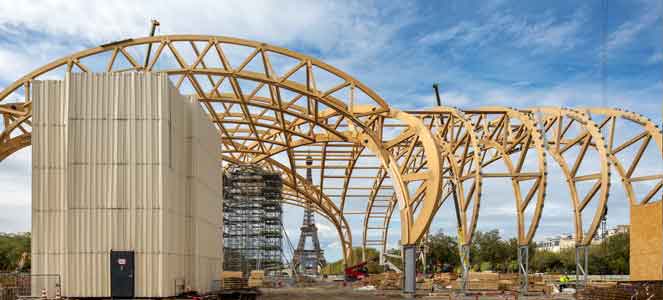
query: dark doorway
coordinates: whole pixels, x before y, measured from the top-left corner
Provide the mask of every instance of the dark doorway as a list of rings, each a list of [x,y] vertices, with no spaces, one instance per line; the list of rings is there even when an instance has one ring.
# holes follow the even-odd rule
[[[115,251],[111,250],[110,257],[111,298],[124,298],[128,299],[134,297],[134,255],[134,251]]]

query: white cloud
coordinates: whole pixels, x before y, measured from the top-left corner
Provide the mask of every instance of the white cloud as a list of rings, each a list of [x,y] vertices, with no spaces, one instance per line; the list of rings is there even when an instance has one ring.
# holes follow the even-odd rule
[[[28,57],[16,52],[7,50],[0,47],[0,79],[11,81],[18,79],[13,75],[24,73],[26,73],[27,70],[26,66],[32,65],[28,58]]]
[[[440,97],[442,105],[444,106],[461,107],[471,105],[477,101],[472,97],[460,91],[454,90],[449,91],[444,91],[440,93]],[[399,106],[399,108],[407,109],[408,108],[415,108],[430,107],[435,106],[437,101],[436,96],[431,93],[428,95],[422,95],[414,97],[414,101],[405,101],[404,105]]]
[[[393,35],[410,21],[411,9],[406,6],[394,7],[369,1],[356,2],[352,1],[331,2],[291,1],[271,2],[251,1],[231,2],[220,4],[216,1],[199,1],[195,5],[179,1],[136,1],[123,0],[107,2],[74,0],[70,1],[42,1],[36,3],[0,1],[0,11],[12,11],[0,16],[0,34],[5,33],[5,39],[0,41],[0,81],[12,82],[28,72],[52,60],[99,44],[131,37],[147,36],[150,18],[157,18],[162,23],[157,34],[204,34],[236,37],[265,42],[295,50],[301,49],[346,71],[352,71],[357,66],[364,66],[379,60],[373,58],[384,49],[386,44],[393,41]]]
[[[627,22],[622,24],[618,29],[609,36],[606,45],[608,49],[616,48],[623,45],[627,44],[633,40],[637,34],[645,28],[646,24],[639,22]]]
[[[578,34],[585,20],[583,13],[578,13],[568,21],[558,22],[551,17],[531,24],[517,23],[512,23],[513,27],[510,29],[516,38],[516,44],[523,48],[532,47],[542,49],[567,50],[575,47],[578,40]]]
[[[661,5],[659,1],[653,1],[644,6],[642,11],[642,15],[639,19],[625,22],[620,25],[615,31],[608,35],[606,45],[607,49],[612,49],[624,46],[630,43],[644,30],[651,27],[654,23],[658,21],[660,17],[659,13],[661,8]]]
[[[23,2],[1,1],[0,11],[12,12],[0,16],[0,28],[16,31],[16,28],[99,43],[125,38],[145,36],[148,32],[150,18],[157,18],[161,24],[159,28],[161,33],[229,35],[280,44],[300,42],[326,52],[340,43],[345,47],[367,45],[379,35],[381,25],[379,12],[373,2],[322,2],[297,0],[276,2],[264,1],[234,1],[221,3],[209,0],[194,3],[178,1],[132,1],[128,0],[110,1],[93,1],[73,0],[71,1],[51,1]]]
[[[656,53],[652,54],[649,58],[647,62],[650,64],[655,64],[663,62],[663,52],[657,51]]]
[[[30,230],[31,196],[31,148],[20,150],[4,160],[0,164],[0,181],[2,184],[0,190],[0,232],[21,232]]]
[[[579,30],[586,21],[583,12],[580,10],[568,20],[561,21],[551,16],[541,16],[533,21],[528,19],[499,11],[486,12],[485,22],[479,23],[464,21],[444,30],[438,31],[425,35],[418,40],[423,45],[446,44],[454,47],[485,46],[490,42],[509,43],[520,48],[529,48],[533,50],[566,50],[574,48],[577,42]]]
[[[30,3],[3,1],[0,5],[0,10],[13,13],[0,16],[0,24],[7,26],[14,26],[55,35],[77,36],[86,40],[100,42],[125,37],[143,36],[147,34],[149,18],[158,18],[162,24],[162,30],[170,32],[197,33],[240,32],[253,36],[260,36],[268,40],[291,41],[314,20],[321,18],[324,10],[334,8],[305,1],[283,3],[250,1],[219,3],[215,1],[200,1],[195,4],[188,2],[172,2],[165,4],[161,1],[79,1],[39,1]],[[299,14],[304,10],[307,14]]]
[[[27,39],[13,41],[9,44],[0,43],[0,81],[12,82],[27,74],[29,72],[41,66],[46,64],[52,60],[59,58],[75,51],[82,50],[82,46],[78,49],[71,49],[68,45],[60,44],[56,41],[40,40],[34,40],[26,38]],[[2,33],[2,29],[0,25],[0,33]]]
[[[444,43],[453,39],[461,33],[466,31],[470,24],[464,23],[466,22],[462,22],[454,26],[445,30],[435,32],[425,35],[419,39],[419,42],[423,44],[429,45],[433,44]]]

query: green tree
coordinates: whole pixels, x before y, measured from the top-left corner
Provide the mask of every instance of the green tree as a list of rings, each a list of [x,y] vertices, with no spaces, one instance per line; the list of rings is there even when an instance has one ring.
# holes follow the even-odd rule
[[[519,246],[517,239],[513,238],[506,240],[501,237],[498,230],[493,230],[486,232],[478,231],[475,233],[470,255],[471,263],[474,270],[486,270],[504,272],[517,272],[518,268],[517,263],[517,258]],[[529,244],[530,264],[536,249],[533,244]],[[482,264],[489,261],[490,265],[488,270],[488,265]]]
[[[0,233],[0,271],[15,271],[23,253],[29,254],[31,249],[31,237],[30,233],[20,233],[16,234],[12,233]],[[20,271],[26,271],[30,269],[29,259]]]
[[[429,238],[430,252],[430,257],[432,265],[436,266],[441,267],[446,264],[453,269],[460,264],[459,251],[457,240],[455,237],[450,236],[446,235],[440,230],[437,234],[433,235]]]
[[[620,275],[629,273],[629,234],[616,234],[604,240],[601,244],[590,246],[588,255],[589,261],[589,274],[604,275],[611,274]],[[534,259],[530,264],[531,269],[536,272],[550,272],[561,273],[565,272],[574,273],[576,269],[575,266],[575,248],[563,249],[558,253],[545,251],[539,251],[535,254]]]
[[[612,274],[629,274],[629,269],[630,245],[629,243],[630,237],[628,233],[620,233],[622,234],[617,234],[610,237],[606,240],[606,246],[608,249],[609,256],[608,261],[608,266]]]
[[[502,239],[496,229],[488,232],[477,231],[471,248],[471,268],[476,271],[518,272],[517,256],[519,245],[515,238],[507,240]],[[599,245],[590,246],[589,259],[589,274],[629,274],[629,234],[617,234],[606,239]],[[568,273],[575,273],[575,248],[564,249],[558,253],[536,250],[535,245],[529,244],[529,264],[531,272]],[[433,266],[440,267],[446,264],[452,269],[459,270],[460,264],[458,243],[456,237],[447,235],[441,231],[429,237],[430,254],[429,258]],[[378,254],[377,250],[368,248],[367,252],[369,272],[381,272],[381,267],[377,265]],[[343,274],[342,260],[328,265],[325,271],[329,274]],[[356,247],[353,251],[356,259],[361,259],[361,249]],[[398,266],[402,266],[401,260],[396,258],[388,257],[391,262]],[[400,249],[391,249],[389,253],[400,256]]]
[[[574,273],[576,269],[575,266],[575,249],[573,248],[567,248],[569,249],[564,249],[560,251],[559,255],[563,266],[563,272]]]
[[[540,251],[536,253],[536,254],[530,265],[530,268],[538,272],[546,272],[561,273],[565,271],[565,267],[562,261],[560,254],[548,251]]]

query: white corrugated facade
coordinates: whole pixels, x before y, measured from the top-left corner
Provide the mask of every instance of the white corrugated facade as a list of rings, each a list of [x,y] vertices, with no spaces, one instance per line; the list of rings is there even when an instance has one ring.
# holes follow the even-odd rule
[[[64,81],[34,81],[33,86],[33,165],[32,274],[60,274],[62,278],[62,295],[69,297],[110,297],[110,249],[135,251],[135,297],[168,297],[178,293],[176,282],[198,291],[208,291],[222,268],[222,171],[218,159],[219,140],[217,132],[194,98],[181,96],[168,80],[167,75],[128,73],[124,74],[68,74]]]

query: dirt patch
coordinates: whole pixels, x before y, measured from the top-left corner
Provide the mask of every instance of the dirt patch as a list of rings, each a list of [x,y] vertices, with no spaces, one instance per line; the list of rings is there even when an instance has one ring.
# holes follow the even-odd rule
[[[411,299],[408,295],[403,295],[399,289],[391,289],[383,290],[379,289],[368,291],[361,291],[355,290],[359,285],[355,284],[354,288],[349,285],[345,285],[340,282],[317,282],[307,286],[276,288],[269,288],[259,289],[262,295],[257,299],[262,300],[346,300]],[[513,299],[524,300],[563,300],[574,299],[573,295],[566,295],[560,294],[548,296],[540,295],[519,295],[516,299],[514,294],[508,293],[496,295],[489,292],[480,293],[476,292],[480,296],[472,295],[461,296],[452,291],[442,291],[431,293],[430,290],[417,289],[416,299],[463,300],[509,300]]]
[[[316,300],[341,300],[352,299],[361,300],[396,299],[401,299],[405,298],[399,292],[395,291],[381,292],[383,291],[355,291],[350,288],[336,287],[308,287],[306,288],[292,288],[270,289],[261,289],[262,295],[259,299],[262,300],[307,300],[311,299]]]
[[[323,287],[306,287],[292,288],[270,289],[261,289],[262,295],[259,300],[310,300],[367,300],[390,299],[410,299],[395,290],[379,291],[381,290],[371,291],[356,291],[348,287],[332,286],[327,286]],[[514,299],[513,296],[500,295],[496,296],[480,296],[476,299],[476,296],[451,296],[455,300],[473,300],[478,299],[483,300],[497,300]],[[567,295],[559,295],[555,297],[535,296],[521,296],[516,299],[523,300],[547,300],[554,299],[556,300],[573,299],[573,296]],[[434,299],[446,300],[450,297],[442,293],[432,296],[422,291],[418,291],[416,299]]]

